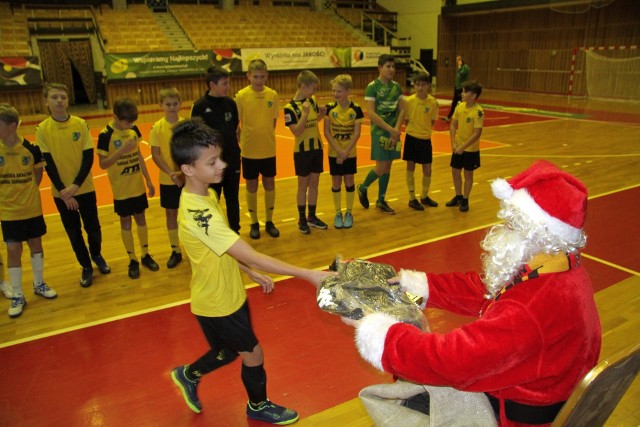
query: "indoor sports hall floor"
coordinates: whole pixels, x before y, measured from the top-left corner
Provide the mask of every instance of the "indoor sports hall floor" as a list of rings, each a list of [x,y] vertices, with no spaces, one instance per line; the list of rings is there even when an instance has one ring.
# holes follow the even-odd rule
[[[402,161],[395,161],[387,200],[398,212],[392,217],[354,206],[355,226],[350,230],[312,231],[311,236],[300,236],[295,225],[295,181],[290,163],[292,140],[280,119],[278,129],[278,197],[275,217],[282,234],[278,240],[264,236],[252,244],[261,251],[312,268],[325,268],[336,255],[365,258],[403,268],[431,271],[471,270],[480,268],[480,239],[496,220],[497,203],[490,194],[489,181],[497,176],[508,177],[527,167],[536,158],[546,158],[582,179],[590,190],[587,225],[588,242],[583,259],[591,275],[603,327],[603,358],[638,340],[640,287],[640,228],[636,213],[640,205],[640,106],[580,101],[524,94],[488,92],[481,99],[487,111],[482,141],[482,166],[477,173],[468,214],[442,206],[452,195],[449,158],[448,125],[438,120],[434,141],[432,196],[441,206],[421,213],[408,209]],[[188,306],[189,263],[155,273],[143,271],[141,279],[133,282],[126,277],[126,265],[106,175],[95,166],[94,171],[105,238],[105,256],[115,271],[110,275],[97,277],[93,286],[83,290],[78,285],[79,273],[44,181],[41,189],[49,232],[45,238],[45,278],[61,295],[52,302],[26,295],[29,303],[20,319],[0,315],[0,360],[6,368],[0,385],[0,426],[259,426],[263,423],[248,421],[244,413],[245,394],[240,381],[239,361],[204,378],[199,389],[204,411],[197,416],[187,408],[169,376],[172,367],[195,360],[207,347]],[[345,425],[371,426],[357,400],[357,392],[366,385],[391,381],[391,376],[376,371],[360,359],[352,342],[353,329],[315,307],[315,288],[296,279],[283,278],[270,296],[251,286],[248,291],[254,325],[265,351],[270,399],[299,410],[302,425],[325,426]],[[152,252],[162,267],[168,255],[163,215],[156,198],[151,200],[148,215]],[[637,380],[607,425],[634,426],[640,425],[640,384]],[[432,331],[441,333],[470,320],[431,308],[426,312]],[[322,174],[318,207],[329,224],[333,216],[328,174]],[[369,130],[365,125],[358,147],[359,182],[368,170]],[[85,113],[95,137],[109,117],[103,110]],[[145,137],[159,114],[154,107],[145,108],[138,123]],[[36,118],[24,118],[23,133],[30,139]],[[247,238],[249,220],[244,218],[241,233]],[[247,210],[241,187],[242,213]],[[31,274],[27,266],[24,274],[27,285]],[[144,156],[150,157],[149,148],[143,145]],[[442,105],[441,116],[449,110]]]

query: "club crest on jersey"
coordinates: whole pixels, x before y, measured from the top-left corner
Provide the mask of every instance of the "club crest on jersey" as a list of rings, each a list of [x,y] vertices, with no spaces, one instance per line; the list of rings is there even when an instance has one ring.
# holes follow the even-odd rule
[[[79,140],[81,136],[81,132],[73,132],[72,135],[72,139],[74,142]]]
[[[0,156],[0,166],[4,166],[5,162],[5,160],[4,156]]]
[[[122,140],[118,139],[119,140],[114,140],[113,143],[115,148],[118,149],[122,146]]]
[[[274,104],[273,101],[269,100],[271,101],[267,101],[269,102],[267,103],[269,108],[271,108],[273,105]]]
[[[193,219],[196,223],[198,227],[205,229],[205,234],[208,235],[209,221],[213,215],[209,213],[209,214],[205,215],[205,213],[208,213],[209,209],[187,209],[188,212],[192,214]]]
[[[225,112],[225,116],[224,114],[225,120],[226,122],[230,122],[232,120],[233,116],[231,112]]]
[[[331,114],[332,118],[337,119],[338,117],[338,113],[334,111],[332,111]]]
[[[22,165],[29,165],[30,163],[31,158],[28,156],[22,156]]]

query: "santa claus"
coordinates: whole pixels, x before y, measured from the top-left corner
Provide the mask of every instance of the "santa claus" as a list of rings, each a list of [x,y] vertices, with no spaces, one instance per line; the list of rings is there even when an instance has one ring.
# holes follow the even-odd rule
[[[587,189],[579,180],[546,161],[537,161],[530,168],[508,180],[498,179],[491,184],[494,195],[502,201],[498,216],[505,222],[491,228],[482,243],[484,275],[475,272],[438,274],[401,271],[400,284],[406,291],[423,297],[429,305],[465,315],[477,316],[477,320],[444,334],[427,333],[382,313],[369,314],[356,324],[356,343],[361,356],[375,367],[401,378],[422,384],[453,387],[460,390],[486,393],[502,426],[543,425],[551,423],[574,388],[588,371],[596,365],[601,347],[601,328],[589,276],[580,261],[580,249],[587,243],[583,228],[586,215]]]

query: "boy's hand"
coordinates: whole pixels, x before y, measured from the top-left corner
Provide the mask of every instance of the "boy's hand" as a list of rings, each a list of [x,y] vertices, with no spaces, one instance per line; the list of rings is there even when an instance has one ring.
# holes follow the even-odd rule
[[[184,186],[184,179],[182,175],[177,173],[172,173],[170,176],[174,184],[180,188]]]
[[[330,276],[334,276],[338,274],[337,272],[323,271],[312,270],[308,270],[308,274],[305,276],[305,280],[309,281],[311,283],[318,289],[320,285],[325,278]]]
[[[394,128],[389,132],[391,139],[398,141],[400,138],[401,134],[400,130]]]
[[[128,153],[133,151],[137,146],[135,138],[131,138],[122,145],[121,149],[121,153],[124,154]]]
[[[309,100],[305,100],[302,105],[302,114],[308,114],[311,106],[311,102],[310,104]]]
[[[79,188],[79,186],[75,184],[71,184],[60,191],[60,198],[65,201],[71,198],[75,195]]]
[[[68,210],[73,211],[77,211],[79,208],[79,204],[76,200],[75,198],[71,197],[68,198],[63,200]]]
[[[464,150],[461,146],[459,149],[458,147],[455,151],[456,154],[461,155],[464,151]]]
[[[323,119],[326,114],[327,110],[327,107],[325,106],[319,108],[318,116],[317,120],[320,121]]]
[[[247,273],[251,279],[258,284],[262,286],[264,293],[271,293],[274,288],[274,284],[272,278],[264,274],[251,270],[250,269]]]
[[[152,182],[149,180],[148,182],[147,180],[148,196],[149,197],[153,197],[155,194],[155,188]]]

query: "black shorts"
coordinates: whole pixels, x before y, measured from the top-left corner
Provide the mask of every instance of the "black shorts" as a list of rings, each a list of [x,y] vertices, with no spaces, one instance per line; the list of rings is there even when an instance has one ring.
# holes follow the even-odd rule
[[[46,224],[42,215],[24,220],[4,221],[0,222],[3,235],[3,241],[7,243],[23,242],[46,235]]]
[[[276,177],[276,157],[273,157],[261,159],[253,159],[242,157],[242,175],[245,180],[251,180],[258,179],[260,174],[264,177]]]
[[[178,187],[177,185],[166,185],[160,184],[160,203],[162,208],[169,209],[179,209],[179,203],[182,187]]]
[[[310,150],[312,151],[298,152],[294,153],[294,163],[296,176],[306,177],[311,173],[317,173],[319,174],[323,172],[323,150]]]
[[[344,160],[342,164],[336,164],[337,157],[329,157],[330,176],[334,176],[355,175],[357,172],[357,161],[356,157],[348,158]]]
[[[242,307],[230,315],[222,317],[208,317],[195,315],[207,340],[211,348],[218,351],[223,348],[227,348],[239,352],[251,352],[258,343],[257,339],[252,328],[249,308],[247,300]]]
[[[430,139],[421,139],[407,134],[405,140],[402,160],[408,161],[412,161],[419,164],[425,164],[432,163],[432,143]]]
[[[122,200],[114,200],[114,212],[122,217],[129,216],[142,213],[146,209],[148,208],[148,203],[147,198],[145,192],[142,195]]]
[[[451,157],[450,166],[455,169],[463,169],[467,171],[472,171],[480,167],[480,152],[476,151],[470,152],[465,151],[461,154],[453,153]]]

